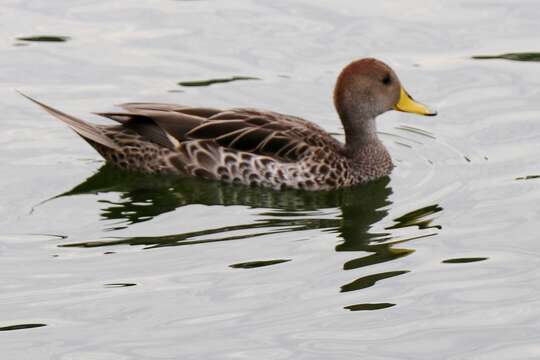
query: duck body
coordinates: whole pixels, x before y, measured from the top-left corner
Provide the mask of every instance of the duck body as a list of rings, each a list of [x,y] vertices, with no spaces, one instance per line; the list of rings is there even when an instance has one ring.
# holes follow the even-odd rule
[[[192,176],[237,183],[270,187],[278,189],[283,187],[312,190],[326,190],[349,186],[387,175],[392,169],[391,159],[382,144],[364,149],[360,162],[355,162],[354,157],[347,153],[345,146],[316,125],[302,119],[277,113],[252,109],[234,109],[223,111],[213,109],[181,107],[173,105],[139,103],[122,105],[129,113],[107,113],[102,115],[123,123],[118,126],[95,126],[101,133],[119,145],[119,151],[95,142],[89,141],[105,159],[121,168],[152,173],[172,174],[180,176]]]
[[[376,59],[364,59],[352,63],[342,71],[334,93],[334,100],[345,130],[346,143],[341,143],[315,124],[300,118],[275,112],[244,108],[226,110],[155,103],[128,103],[119,106],[125,111],[97,114],[113,120],[119,124],[108,126],[91,124],[64,113],[29,97],[25,96],[68,125],[88,142],[109,162],[123,169],[149,173],[189,176],[242,184],[263,186],[278,189],[289,188],[311,190],[330,190],[355,185],[388,175],[393,167],[389,153],[376,135],[375,116],[387,110],[387,106],[378,107],[371,104],[373,95],[368,92],[363,94],[366,99],[353,99],[358,81],[352,83],[347,71],[357,75],[358,71],[355,67],[360,61],[360,73],[364,70],[363,66],[374,64],[383,69],[376,81],[382,76],[383,90],[386,90],[385,80],[389,75],[400,90],[399,81],[391,69]],[[394,106],[402,99],[398,95],[388,103]],[[366,80],[361,78],[359,89],[364,89]],[[365,105],[357,107],[355,101]]]

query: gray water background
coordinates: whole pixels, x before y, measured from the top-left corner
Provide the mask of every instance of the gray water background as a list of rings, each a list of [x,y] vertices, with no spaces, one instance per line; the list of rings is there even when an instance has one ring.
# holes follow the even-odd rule
[[[3,0],[0,9],[0,324],[1,359],[435,359],[540,359],[540,243],[539,238],[540,190],[538,157],[540,137],[540,65],[538,61],[540,7],[537,1],[261,1],[173,1]],[[14,92],[16,88],[71,114],[96,122],[105,123],[90,112],[112,110],[114,104],[130,101],[154,101],[219,107],[252,106],[307,117],[342,139],[342,129],[331,103],[331,90],[340,68],[355,58],[374,56],[391,64],[412,96],[438,109],[439,116],[431,119],[392,111],[379,117],[378,128],[397,165],[390,177],[358,189],[325,194],[283,193],[199,181],[136,177],[103,166],[99,156],[72,131]],[[177,83],[235,76],[256,77],[260,79],[186,87]],[[528,52],[500,59],[472,59],[476,56]],[[68,37],[46,41],[16,40],[39,35]]]

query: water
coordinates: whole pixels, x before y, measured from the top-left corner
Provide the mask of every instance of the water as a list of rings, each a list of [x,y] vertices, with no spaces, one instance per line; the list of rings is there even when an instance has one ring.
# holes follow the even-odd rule
[[[452,1],[399,3],[388,1],[365,4],[354,1],[125,1],[121,2],[4,0],[1,16],[0,91],[3,115],[0,125],[0,161],[2,165],[0,215],[0,348],[5,359],[347,359],[360,357],[371,359],[529,359],[540,357],[540,245],[538,241],[540,106],[540,70],[537,25],[540,9],[535,2]],[[378,128],[397,165],[390,177],[359,188],[330,193],[277,192],[200,181],[136,176],[105,167],[96,153],[74,133],[13,91],[18,89],[76,116],[99,122],[90,112],[111,110],[113,104],[129,101],[155,101],[219,107],[254,106],[304,116],[343,138],[329,95],[339,69],[352,59],[372,55],[390,63],[415,98],[439,109],[438,118],[424,118],[395,112],[381,115]]]

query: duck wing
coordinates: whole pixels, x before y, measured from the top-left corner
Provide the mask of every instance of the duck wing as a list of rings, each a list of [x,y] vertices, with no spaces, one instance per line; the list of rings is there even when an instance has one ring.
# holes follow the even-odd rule
[[[201,140],[208,142],[213,141],[218,145],[227,148],[271,157],[283,161],[296,161],[312,148],[324,147],[339,152],[343,146],[317,125],[300,118],[274,112],[244,108],[226,110],[198,107],[189,107],[172,104],[138,103],[130,103],[120,105],[127,112],[103,113],[97,114],[117,121],[140,134],[143,138],[171,149],[178,148],[182,142]]]

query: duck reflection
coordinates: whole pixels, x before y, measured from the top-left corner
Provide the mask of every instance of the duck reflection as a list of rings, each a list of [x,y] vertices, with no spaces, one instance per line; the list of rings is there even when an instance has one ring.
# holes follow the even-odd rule
[[[131,176],[120,170],[105,165],[94,175],[73,189],[59,196],[109,192],[119,194],[119,201],[99,200],[103,204],[101,215],[105,220],[114,220],[117,225],[109,230],[128,227],[133,224],[150,220],[161,214],[173,211],[180,207],[192,204],[217,205],[242,205],[264,210],[259,214],[265,218],[251,223],[162,236],[111,238],[105,240],[64,244],[63,247],[93,247],[124,244],[144,246],[150,248],[230,241],[284,232],[291,232],[317,229],[337,233],[341,241],[335,248],[337,252],[358,252],[359,256],[344,263],[343,270],[350,270],[395,260],[415,252],[402,246],[410,240],[436,235],[441,226],[432,224],[432,215],[443,209],[437,204],[424,207],[405,214],[393,220],[394,224],[378,232],[372,230],[374,224],[378,223],[388,215],[392,191],[388,177],[359,187],[329,192],[309,192],[294,190],[280,191],[212,182],[196,179],[184,179],[149,176]],[[340,287],[341,292],[355,291],[373,286],[379,281],[404,274],[409,270],[399,270],[363,276]],[[357,304],[344,307],[352,311],[381,309],[393,306],[392,302],[391,303]],[[233,265],[239,268],[251,268],[282,263],[291,259],[280,259],[249,262],[250,266]],[[394,235],[395,230],[406,227],[418,227],[415,237],[404,238]],[[333,208],[341,210],[341,215],[334,218],[317,217],[318,210]]]

